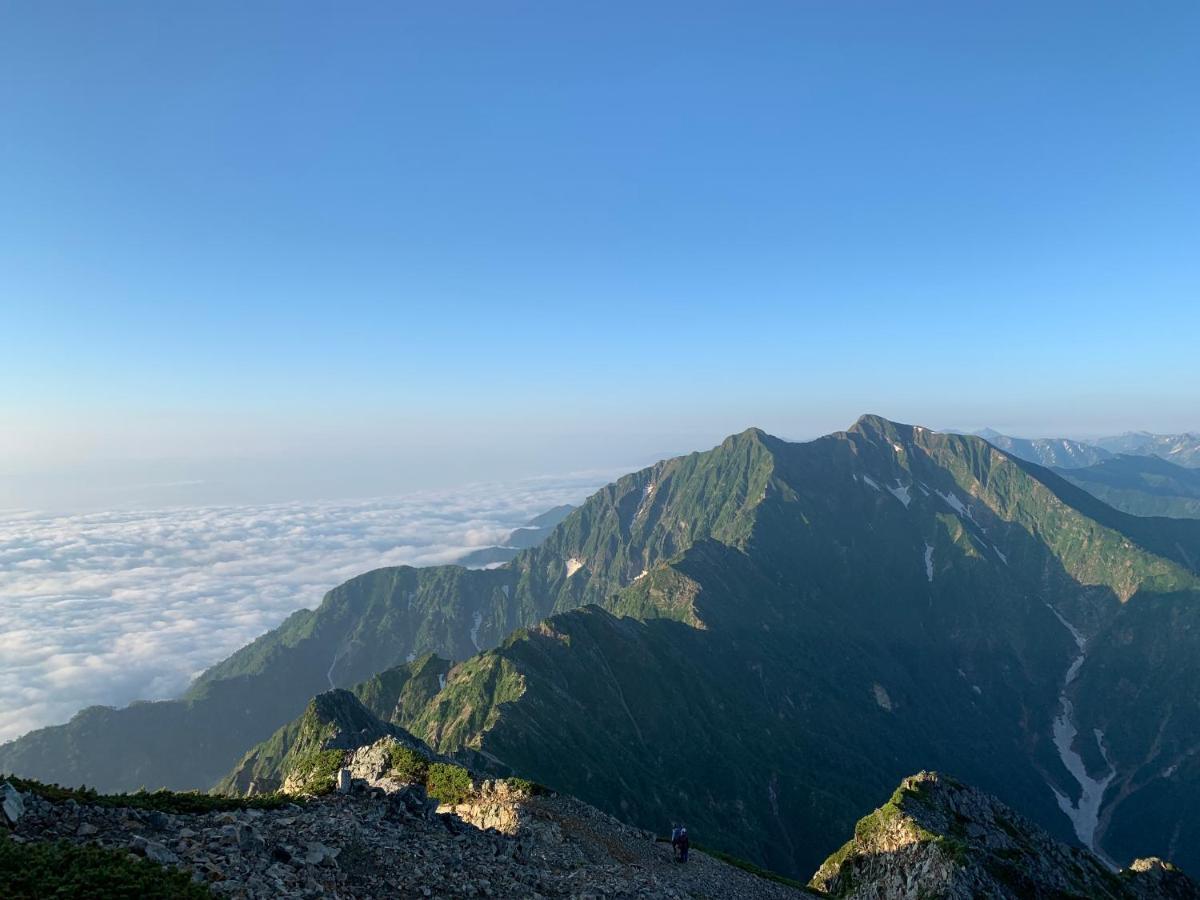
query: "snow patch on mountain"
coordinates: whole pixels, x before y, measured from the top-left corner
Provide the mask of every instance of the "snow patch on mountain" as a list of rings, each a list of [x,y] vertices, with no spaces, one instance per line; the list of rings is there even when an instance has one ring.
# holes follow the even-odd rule
[[[877,704],[886,711],[891,712],[894,710],[894,705],[886,689],[880,683],[873,683],[872,688],[873,695]]]
[[[891,493],[907,508],[911,502],[911,498],[908,487],[897,481],[897,487],[887,487],[888,491]]]
[[[657,487],[656,483],[650,481],[643,490],[642,496],[637,509],[631,522],[631,525],[644,517],[647,513],[653,500]]]
[[[482,652],[483,649],[479,642],[479,632],[483,619],[483,615],[481,611],[476,611],[474,615],[473,625],[470,631],[470,637],[473,644],[478,652]]]
[[[1054,784],[1048,781],[1061,810],[1071,821],[1076,834],[1082,844],[1090,849],[1112,866],[1112,861],[1095,845],[1095,834],[1098,826],[1100,810],[1106,790],[1116,775],[1105,746],[1103,732],[1099,729],[1093,729],[1093,737],[1108,770],[1099,780],[1092,777],[1075,745],[1079,735],[1073,705],[1068,695],[1068,689],[1076,678],[1086,658],[1087,639],[1050,604],[1046,604],[1059,621],[1068,629],[1079,651],[1067,670],[1059,699],[1060,711],[1052,725],[1053,742],[1065,767],[1080,786],[1079,801],[1073,801]]]
[[[970,511],[957,496],[952,492],[943,492],[939,490],[935,492],[947,503],[959,516],[973,521]]]

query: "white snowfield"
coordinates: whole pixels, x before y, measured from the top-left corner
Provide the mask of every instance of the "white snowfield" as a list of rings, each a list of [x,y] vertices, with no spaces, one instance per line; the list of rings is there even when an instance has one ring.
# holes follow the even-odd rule
[[[904,485],[897,481],[897,487],[888,487],[888,491],[891,493],[907,508],[911,502],[911,497],[909,491],[909,487]]]
[[[947,493],[940,491],[936,491],[939,496],[960,516],[969,519],[971,518],[971,514],[967,508],[957,496],[953,492]]]
[[[479,641],[479,633],[483,619],[483,615],[481,611],[476,611],[474,615],[473,625],[470,632],[470,637],[476,651],[483,651]]]
[[[1048,608],[1072,635],[1079,652],[1068,668],[1060,697],[1060,712],[1053,722],[1053,740],[1065,767],[1080,786],[1079,800],[1075,803],[1054,784],[1049,783],[1059,806],[1071,821],[1079,841],[1112,866],[1112,862],[1094,843],[1104,794],[1116,774],[1107,754],[1102,730],[1093,729],[1093,737],[1107,767],[1107,773],[1100,779],[1095,779],[1088,772],[1081,755],[1075,748],[1079,733],[1074,717],[1073,705],[1068,696],[1068,689],[1078,675],[1086,657],[1086,640],[1080,631],[1062,616],[1054,607],[1047,603]]]

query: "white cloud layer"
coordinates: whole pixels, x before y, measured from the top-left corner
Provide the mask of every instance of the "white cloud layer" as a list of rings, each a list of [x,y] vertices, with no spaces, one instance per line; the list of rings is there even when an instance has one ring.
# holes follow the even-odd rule
[[[367,569],[396,564],[433,565],[452,561],[470,548],[498,543],[514,527],[556,504],[580,501],[607,478],[588,474],[356,502],[317,502],[234,507],[201,507],[56,516],[0,511],[0,742],[40,726],[64,721],[80,709],[92,704],[123,705],[134,699],[161,699],[179,695],[194,676],[301,608],[317,606],[326,590]]]

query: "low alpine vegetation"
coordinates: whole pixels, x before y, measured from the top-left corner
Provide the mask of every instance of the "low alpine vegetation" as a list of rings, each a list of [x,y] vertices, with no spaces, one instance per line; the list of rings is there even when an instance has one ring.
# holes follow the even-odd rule
[[[162,789],[150,792],[144,790],[127,794],[102,794],[89,787],[70,788],[12,776],[2,776],[0,781],[9,783],[20,792],[34,794],[55,803],[71,800],[83,805],[151,810],[172,814],[196,814],[246,809],[276,809],[297,800],[292,797],[278,793],[247,797],[234,797],[213,795],[196,792],[178,792]]]
[[[337,772],[342,766],[344,755],[340,750],[314,750],[300,756],[292,765],[289,788],[291,793],[314,795],[319,795],[331,792],[335,788]]]
[[[389,755],[392,776],[399,781],[424,785],[428,777],[430,765],[429,760],[419,752],[402,744],[396,743],[390,748]]]
[[[543,785],[530,780],[518,777],[511,777],[504,780],[510,790],[525,797],[546,796],[552,793],[550,789]]]
[[[447,805],[454,805],[468,801],[475,792],[472,776],[465,768],[452,764],[434,763],[429,766],[426,788],[430,796]]]
[[[211,900],[212,896],[208,889],[193,882],[188,874],[132,857],[126,850],[74,845],[64,842],[45,843],[41,842],[18,843],[7,836],[0,836],[0,882],[7,900],[38,900],[49,897],[86,897],[92,900],[169,900]]]

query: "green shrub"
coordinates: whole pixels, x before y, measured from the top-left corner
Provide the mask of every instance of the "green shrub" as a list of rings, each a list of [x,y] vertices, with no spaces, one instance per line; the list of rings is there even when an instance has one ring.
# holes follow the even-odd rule
[[[55,897],[84,897],[94,900],[210,900],[212,895],[207,888],[192,882],[188,874],[143,860],[132,859],[127,851],[88,846],[75,846],[65,842],[19,844],[0,834],[0,880],[6,900],[38,900]]]
[[[296,793],[318,795],[328,793],[334,789],[337,773],[342,766],[344,755],[340,750],[314,750],[297,757],[289,766],[288,777],[292,782]]]
[[[429,766],[426,787],[429,795],[444,804],[453,805],[465,802],[474,794],[474,786],[470,773],[464,768],[452,764],[434,763]]]
[[[389,752],[390,774],[399,781],[424,785],[427,779],[430,766],[428,759],[417,751],[404,745],[396,744],[391,747]]]
[[[295,800],[285,795],[273,794],[244,798],[229,797],[192,792],[176,792],[163,789],[150,792],[144,790],[129,794],[102,794],[85,786],[69,788],[11,776],[0,776],[0,782],[9,781],[18,791],[31,793],[56,803],[71,799],[85,805],[142,809],[181,814],[215,812],[242,809],[277,809]]]

